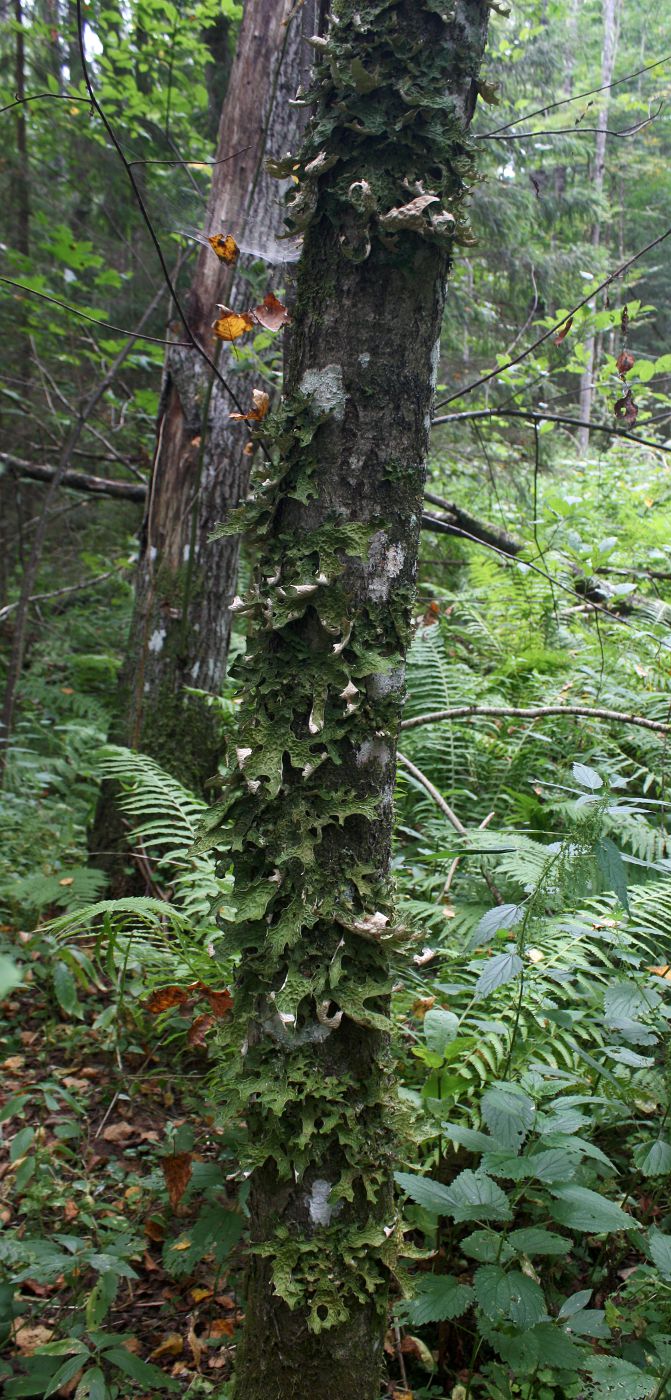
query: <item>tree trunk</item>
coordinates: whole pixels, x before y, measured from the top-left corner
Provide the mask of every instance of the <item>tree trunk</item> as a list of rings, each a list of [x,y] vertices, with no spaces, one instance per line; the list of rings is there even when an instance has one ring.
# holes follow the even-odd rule
[[[455,18],[435,0],[334,0],[332,24],[310,95],[317,108],[295,169],[300,176],[289,216],[306,232],[288,352],[285,401],[262,434],[265,457],[253,498],[228,529],[248,523],[259,549],[258,572],[242,609],[251,619],[239,729],[223,801],[212,811],[202,845],[220,848],[227,866],[233,850],[237,915],[230,946],[242,951],[222,1094],[248,1123],[252,1238],[244,1336],[237,1365],[235,1400],[377,1400],[382,1376],[387,1294],[400,1237],[390,1179],[398,1138],[391,1087],[388,949],[403,933],[394,926],[390,865],[396,749],[402,706],[434,381],[446,279],[454,235],[461,236],[465,185],[473,169],[467,136],[488,18],[487,0],[460,0]]]
[[[217,695],[224,679],[230,627],[229,604],[236,589],[238,541],[224,540],[213,547],[207,542],[214,527],[246,492],[249,468],[244,427],[230,422],[231,399],[195,350],[179,348],[167,353],[153,470],[141,540],[135,607],[121,680],[119,714],[112,737],[151,755],[184,783],[201,793],[217,766],[221,733],[216,710],[185,695],[186,685]],[[302,11],[289,22],[291,0],[248,0],[220,124],[217,159],[226,163],[215,165],[207,231],[231,231],[240,243],[259,226],[270,232],[272,242],[283,230],[277,185],[262,168],[269,153],[282,151],[297,134],[299,116],[286,100],[294,96],[301,72],[302,31],[308,20]],[[189,322],[200,343],[213,348],[212,326],[218,302],[228,300],[237,307],[249,305],[249,284],[241,273],[230,277],[209,248],[202,248],[188,299]],[[260,376],[252,373],[235,374],[233,358],[224,375],[234,380],[237,398],[246,403]]]
[[[603,20],[603,38],[601,83],[604,87],[612,82],[617,50],[621,0],[602,0]],[[597,117],[593,185],[598,198],[603,194],[610,92],[607,86],[601,97],[601,103]],[[586,337],[585,346],[587,353],[585,367],[580,384],[580,417],[586,424],[590,420],[593,401],[594,377],[597,367],[595,360],[595,337],[592,332]],[[601,241],[601,217],[598,211],[591,233],[592,247],[598,251]],[[589,426],[579,429],[578,438],[581,452],[586,452],[589,445]],[[590,303],[593,310],[595,303]]]

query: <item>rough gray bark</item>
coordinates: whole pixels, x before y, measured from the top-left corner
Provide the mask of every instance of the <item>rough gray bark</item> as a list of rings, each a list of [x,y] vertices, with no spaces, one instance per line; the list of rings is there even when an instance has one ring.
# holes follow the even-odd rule
[[[224,679],[230,628],[229,604],[235,591],[239,547],[234,539],[208,544],[212,529],[246,492],[250,460],[243,451],[248,438],[243,425],[230,423],[231,399],[197,351],[181,347],[167,352],[151,482],[142,532],[134,611],[120,685],[119,715],[112,737],[150,754],[183,782],[200,792],[216,770],[220,741],[217,711],[186,696],[186,685],[217,695]],[[207,225],[208,232],[231,232],[241,244],[260,227],[273,242],[284,230],[278,186],[263,170],[264,159],[285,149],[299,131],[299,112],[287,104],[300,79],[308,14],[299,11],[291,19],[291,0],[247,0],[220,126],[215,166]],[[197,340],[217,357],[212,327],[218,301],[246,308],[250,301],[249,285],[241,273],[231,274],[209,248],[202,248],[187,301],[188,319]],[[218,359],[225,378],[234,382],[237,399],[246,404],[259,377],[235,373],[235,359],[228,347]]]
[[[601,77],[602,86],[610,84],[613,78],[618,42],[621,0],[602,0],[603,24],[603,39]],[[601,104],[597,115],[593,183],[597,196],[601,199],[604,183],[608,118],[610,94],[608,87],[601,95]],[[588,334],[585,343],[587,357],[580,383],[580,409],[579,416],[585,423],[589,423],[592,411],[595,370],[595,334]],[[601,243],[601,217],[598,213],[592,228],[591,243],[597,251]],[[578,434],[579,445],[582,452],[588,451],[590,427],[581,427]]]
[[[456,19],[433,0],[338,0],[311,94],[317,110],[299,158],[299,182],[290,217],[306,232],[288,352],[284,405],[262,435],[267,456],[247,512],[261,554],[255,582],[239,610],[251,618],[240,721],[225,795],[201,844],[233,853],[238,914],[230,945],[242,951],[229,1036],[244,1058],[229,1055],[224,1097],[244,1110],[250,1138],[252,1240],[244,1337],[237,1362],[235,1400],[377,1400],[382,1374],[387,1292],[399,1237],[390,1176],[397,1140],[390,1087],[388,947],[401,933],[394,925],[390,863],[394,781],[439,335],[448,267],[470,164],[464,133],[472,114],[488,11],[485,0],[459,0]]]

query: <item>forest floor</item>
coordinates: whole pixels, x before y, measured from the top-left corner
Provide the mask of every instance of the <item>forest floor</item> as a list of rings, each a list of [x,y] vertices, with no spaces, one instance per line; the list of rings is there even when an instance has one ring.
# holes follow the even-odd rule
[[[184,1271],[178,1265],[191,1246],[190,1232],[202,1210],[198,1178],[226,1192],[220,1133],[208,1122],[199,1095],[206,1083],[206,1066],[185,1063],[177,1076],[166,1056],[144,1041],[133,1021],[122,1027],[119,1042],[93,1024],[104,1003],[104,993],[92,991],[80,1003],[84,1020],[67,1020],[35,979],[3,1004],[0,1025],[3,1138],[0,1144],[1,1220],[17,1227],[25,1240],[54,1241],[74,1256],[89,1252],[81,1267],[48,1279],[50,1261],[39,1261],[20,1286],[13,1341],[19,1358],[28,1358],[52,1338],[67,1335],[67,1314],[92,1313],[90,1301],[104,1261],[119,1260],[124,1271],[104,1324],[129,1353],[157,1365],[191,1395],[207,1394],[229,1376],[241,1314],[235,1290],[241,1263],[235,1247],[222,1268],[207,1251]],[[170,1152],[178,1132],[186,1123],[193,1148],[187,1153]],[[165,1162],[178,1162],[189,1184],[172,1179]],[[55,1393],[72,1396],[80,1378],[79,1371]]]

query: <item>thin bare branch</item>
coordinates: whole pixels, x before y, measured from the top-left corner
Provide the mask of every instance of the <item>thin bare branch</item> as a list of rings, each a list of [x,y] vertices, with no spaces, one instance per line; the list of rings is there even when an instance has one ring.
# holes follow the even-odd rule
[[[671,733],[671,724],[624,712],[600,707],[558,704],[535,707],[519,707],[484,705],[467,705],[429,713],[404,720],[401,725],[401,730],[410,730],[424,725],[463,719],[494,717],[517,717],[535,720],[547,717],[584,717],[639,727],[666,735]]]
[[[191,347],[191,341],[170,340],[149,336],[137,330],[122,328],[107,322],[99,320],[89,315],[78,308],[68,304],[59,299],[39,291],[27,285],[0,275],[0,283],[15,287],[30,294],[60,307],[69,313],[89,322],[104,330],[109,330],[121,335],[146,342],[168,346],[180,346]]]
[[[598,285],[589,292],[576,304],[562,315],[561,319],[551,326],[524,350],[504,364],[498,366],[480,377],[464,388],[456,391],[438,404],[436,408],[441,408],[466,395],[523,361],[566,324],[567,319],[587,304],[644,256],[671,236],[671,225],[659,235],[621,264]]]
[[[558,108],[593,96],[622,84],[663,65],[671,59],[671,54],[662,58],[618,79],[590,90],[569,96],[527,113],[500,126],[485,134],[487,138],[507,130],[511,127],[539,115],[543,116]]]
[[[432,427],[452,422],[503,417],[522,419],[533,423],[552,422],[572,427],[588,427],[592,431],[635,442],[639,445],[653,448],[667,454],[671,449],[654,440],[646,439],[616,427],[612,427],[573,417],[545,412],[492,407],[488,408],[436,416],[432,421]]]

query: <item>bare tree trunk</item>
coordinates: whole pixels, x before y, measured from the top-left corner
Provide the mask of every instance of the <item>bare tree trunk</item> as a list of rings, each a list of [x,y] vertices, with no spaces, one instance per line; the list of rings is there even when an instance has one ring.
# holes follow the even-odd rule
[[[250,1144],[252,1238],[245,1329],[236,1375],[235,1400],[376,1400],[380,1393],[387,1294],[399,1240],[391,1177],[396,1140],[390,1084],[388,950],[395,937],[390,863],[394,781],[439,336],[453,235],[458,235],[472,159],[465,133],[473,110],[488,13],[487,0],[459,0],[456,19],[433,0],[334,0],[332,24],[311,92],[317,110],[300,154],[292,218],[306,230],[288,355],[284,405],[262,434],[267,455],[252,500],[242,511],[258,543],[260,564],[243,609],[251,620],[240,721],[224,801],[211,813],[206,843],[233,857],[238,914],[230,945],[242,950],[222,1095],[246,1114]]]
[[[236,589],[238,540],[207,544],[213,528],[246,493],[249,470],[246,430],[228,419],[232,404],[221,384],[194,350],[181,348],[167,353],[153,470],[141,540],[135,607],[121,680],[119,714],[113,737],[151,755],[182,781],[200,791],[216,770],[221,731],[215,709],[185,695],[186,685],[217,695],[224,679],[230,629],[229,604]],[[288,105],[300,80],[310,5],[293,13],[292,0],[247,0],[221,122],[215,168],[207,230],[231,232],[239,242],[253,241],[257,229],[271,246],[284,231],[278,186],[263,168],[267,156],[283,152],[299,133],[299,110]],[[202,248],[188,299],[189,321],[200,343],[214,347],[212,327],[218,301],[247,306],[251,292],[243,273],[226,272],[210,248]],[[259,383],[258,374],[236,374],[233,356],[225,373],[234,379],[238,400],[251,400],[251,388]]]
[[[621,0],[602,0],[603,22],[603,38],[601,84],[606,85],[612,83],[618,43]],[[593,185],[598,198],[603,195],[607,139],[606,134],[610,101],[610,93],[608,87],[601,95],[601,103],[597,117]],[[597,367],[595,357],[595,334],[588,334],[585,344],[587,354],[585,366],[580,383],[580,417],[586,424],[590,420],[593,400],[594,378]],[[599,212],[593,225],[591,240],[593,248],[597,250],[601,243],[601,218]],[[578,439],[581,452],[586,452],[589,445],[589,426],[579,429]]]
[[[23,256],[28,257],[30,250],[30,191],[26,109],[24,105],[16,107],[16,137],[17,159],[13,184],[16,215],[16,247]],[[15,77],[16,97],[22,104],[25,98],[25,54],[22,0],[14,0],[14,15],[16,27],[15,42]]]

